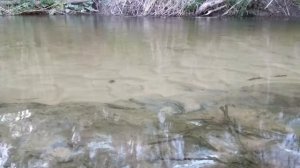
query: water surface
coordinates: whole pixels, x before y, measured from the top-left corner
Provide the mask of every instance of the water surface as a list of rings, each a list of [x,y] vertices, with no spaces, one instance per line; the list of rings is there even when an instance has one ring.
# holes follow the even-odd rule
[[[299,168],[300,164],[299,140],[300,132],[300,65],[300,22],[296,20],[223,19],[183,18],[154,18],[75,16],[56,16],[54,17],[6,17],[0,18],[0,142],[0,166],[5,167],[37,168],[46,167],[78,167],[82,168],[95,167],[256,167]]]

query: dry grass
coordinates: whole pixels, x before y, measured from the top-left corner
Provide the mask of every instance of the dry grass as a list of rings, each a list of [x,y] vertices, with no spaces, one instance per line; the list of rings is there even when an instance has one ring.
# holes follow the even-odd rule
[[[216,16],[232,15],[236,16],[259,15],[263,12],[267,14],[278,16],[300,16],[300,0],[91,0],[94,5],[89,6],[88,12],[91,11],[95,12],[93,8],[97,8],[98,12],[105,15],[119,15],[142,16],[176,16],[199,15],[207,16],[211,15]],[[37,9],[41,9],[49,13],[50,9],[55,8],[57,13],[64,13],[65,8],[63,6],[65,0],[22,0],[17,3],[13,3],[13,5],[4,5],[4,1],[12,2],[8,0],[0,0],[0,15],[8,15],[21,14],[25,11],[34,11]],[[75,13],[82,10],[75,10]],[[13,0],[17,2],[19,0]],[[32,3],[34,2],[40,2],[38,3]],[[51,5],[55,3],[55,6]]]
[[[197,5],[198,0],[103,0],[98,2],[99,10],[100,8],[101,13],[105,14],[114,15],[130,15],[143,16],[147,15],[158,16],[180,16],[185,15],[189,13],[189,11],[187,10],[190,6]]]

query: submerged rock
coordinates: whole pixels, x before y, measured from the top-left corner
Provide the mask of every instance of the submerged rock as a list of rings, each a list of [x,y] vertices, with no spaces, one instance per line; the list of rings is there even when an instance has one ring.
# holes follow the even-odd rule
[[[293,131],[296,136],[300,136],[300,118],[296,118],[296,119],[290,121],[288,124],[289,127],[292,128]]]
[[[195,103],[209,105],[204,109],[187,111],[184,98],[173,97],[167,98],[159,97],[143,98],[107,104],[93,103],[67,103],[55,105],[29,104],[6,104],[0,106],[1,141],[0,148],[1,155],[0,160],[0,165],[20,167],[27,165],[31,167],[47,168],[54,167],[106,167],[110,168],[125,167],[227,167],[233,166],[240,167],[270,167],[283,166],[299,167],[299,136],[297,132],[299,125],[296,110],[294,113],[285,111],[292,106],[293,110],[298,105],[294,98],[287,98],[280,93],[269,93],[269,103],[251,104],[251,102],[242,102],[246,100],[261,100],[260,94],[245,94],[249,88],[233,94],[241,96],[240,98],[222,93],[214,101],[209,93],[205,103],[205,97],[189,96],[187,100],[193,99]],[[277,110],[269,107],[279,99],[272,99],[277,96],[284,98],[287,103],[281,104],[284,108]],[[293,165],[286,164],[289,160],[293,160]]]

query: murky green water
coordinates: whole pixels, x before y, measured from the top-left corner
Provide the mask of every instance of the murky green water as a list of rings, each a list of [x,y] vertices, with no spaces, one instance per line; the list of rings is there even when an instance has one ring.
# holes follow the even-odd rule
[[[149,167],[196,168],[203,167],[230,168],[241,167],[300,168],[300,162],[300,21],[276,20],[264,20],[161,18],[101,17],[91,16],[55,17],[4,17],[0,19],[0,167],[21,168],[46,168],[67,167],[92,168],[145,168]]]

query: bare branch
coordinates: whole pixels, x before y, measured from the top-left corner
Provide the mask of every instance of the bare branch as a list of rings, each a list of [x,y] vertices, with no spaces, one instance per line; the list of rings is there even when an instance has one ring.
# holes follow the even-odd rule
[[[267,9],[274,0],[270,0],[270,1],[266,6],[264,9]]]
[[[227,15],[234,7],[235,9],[235,5],[236,6],[242,2],[244,0],[241,0],[239,1],[233,5],[230,7],[232,8],[230,8],[224,13],[221,15],[223,16]]]
[[[224,6],[221,6],[212,10],[210,10],[204,15],[207,16],[213,13],[221,10],[227,7],[227,5],[222,5]]]

